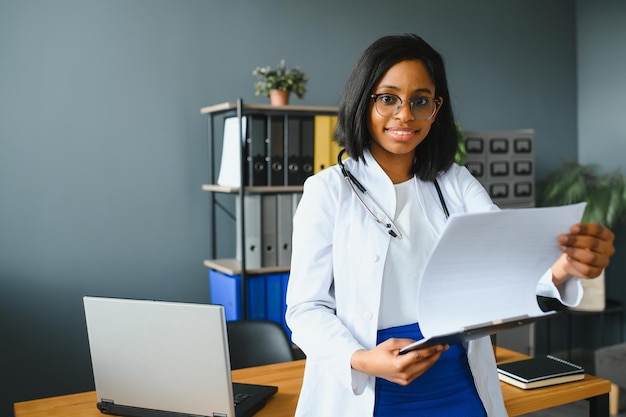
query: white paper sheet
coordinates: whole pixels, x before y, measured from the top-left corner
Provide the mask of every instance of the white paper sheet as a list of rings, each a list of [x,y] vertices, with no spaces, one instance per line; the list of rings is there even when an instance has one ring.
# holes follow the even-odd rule
[[[560,256],[557,239],[560,233],[568,233],[571,225],[580,222],[586,203],[573,205],[543,208],[512,209],[482,213],[452,215],[449,220],[427,264],[419,290],[418,301],[418,321],[423,335],[427,339],[442,335],[459,332],[465,328],[484,323],[498,323],[503,319],[518,317],[536,317],[545,315],[538,306],[536,299],[536,288],[541,277]]]
[[[224,124],[223,144],[220,168],[217,184],[222,186],[231,187],[240,187],[242,183],[241,178],[241,148],[245,135],[247,118],[241,118],[241,130],[242,134],[241,141],[238,140],[239,132],[238,117],[230,117],[225,119]]]

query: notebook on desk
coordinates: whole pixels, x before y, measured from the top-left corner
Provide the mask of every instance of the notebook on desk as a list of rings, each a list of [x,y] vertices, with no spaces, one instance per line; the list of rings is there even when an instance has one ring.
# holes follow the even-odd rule
[[[201,304],[95,297],[87,296],[83,298],[94,379],[98,401],[97,406],[102,413],[124,416],[145,417],[181,417],[185,416],[236,417],[250,417],[264,406],[268,399],[277,392],[277,387],[260,385],[232,383],[224,310],[220,305]]]

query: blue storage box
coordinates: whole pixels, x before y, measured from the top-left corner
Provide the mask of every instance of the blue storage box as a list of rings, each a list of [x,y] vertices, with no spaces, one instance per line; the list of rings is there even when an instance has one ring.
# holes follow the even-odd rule
[[[286,291],[289,277],[289,273],[272,273],[247,276],[247,317],[243,317],[243,304],[242,281],[241,275],[229,275],[209,268],[210,303],[224,305],[226,321],[240,320],[245,318],[253,320],[271,320],[282,324],[290,337],[291,333],[285,322],[286,304]]]

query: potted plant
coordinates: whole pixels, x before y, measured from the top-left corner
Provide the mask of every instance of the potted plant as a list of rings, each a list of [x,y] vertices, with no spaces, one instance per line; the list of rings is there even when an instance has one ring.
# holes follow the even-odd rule
[[[258,80],[254,83],[255,95],[264,95],[270,97],[271,104],[278,105],[288,105],[289,93],[293,92],[300,99],[304,98],[306,91],[306,86],[308,79],[305,73],[299,67],[287,68],[284,59],[279,62],[276,68],[271,68],[270,66],[262,67],[256,67],[251,74],[258,76]]]
[[[539,206],[552,206],[586,202],[587,204],[582,221],[589,223],[600,223],[610,228],[626,222],[626,177],[618,170],[604,174],[598,172],[599,168],[597,164],[584,165],[572,160],[565,159],[561,167],[548,175],[538,191],[537,202]],[[604,273],[599,277],[593,280],[582,280],[585,291],[582,302],[574,309],[586,311],[602,311],[605,307]]]

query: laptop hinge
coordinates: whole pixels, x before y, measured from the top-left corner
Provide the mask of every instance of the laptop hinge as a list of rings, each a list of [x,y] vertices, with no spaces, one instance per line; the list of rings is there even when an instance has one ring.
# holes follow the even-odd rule
[[[214,411],[213,416],[214,417],[228,417],[227,414],[221,413],[215,413]]]
[[[111,412],[111,406],[115,405],[114,404],[114,401],[109,399],[101,399],[96,405],[100,412],[104,414],[110,414]]]

